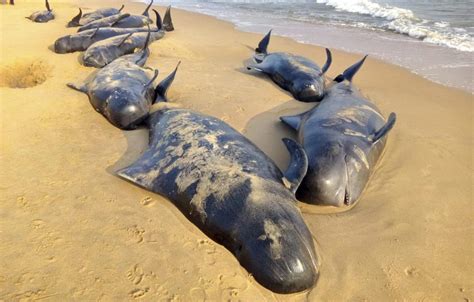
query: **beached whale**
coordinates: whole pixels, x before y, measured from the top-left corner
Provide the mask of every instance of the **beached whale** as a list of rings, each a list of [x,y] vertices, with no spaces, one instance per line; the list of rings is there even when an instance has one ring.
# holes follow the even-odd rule
[[[135,129],[148,117],[151,105],[157,100],[165,97],[167,87],[173,81],[176,70],[155,88],[152,84],[159,74],[157,70],[152,78],[149,77],[144,66],[149,55],[148,43],[145,43],[146,47],[139,52],[121,57],[110,64],[99,70],[84,83],[78,84],[68,83],[69,87],[87,94],[91,104],[95,110],[102,114],[110,123],[119,128],[125,130]]]
[[[327,59],[325,65],[321,68],[314,62],[304,57],[287,53],[280,52],[272,53],[267,52],[268,45],[270,40],[271,29],[264,38],[260,41],[254,57],[256,64],[249,65],[247,68],[250,70],[255,70],[267,74],[278,85],[285,90],[289,91],[295,99],[304,102],[318,102],[324,97],[325,85],[325,73],[331,65],[332,59],[330,50],[326,48]]]
[[[353,205],[359,198],[367,183],[372,172],[385,147],[387,135],[394,125],[396,120],[396,115],[392,112],[386,122],[376,105],[366,99],[351,82],[353,77],[362,65],[365,58],[348,68],[334,80],[334,84],[328,89],[325,97],[319,105],[309,111],[298,115],[281,117],[282,121],[297,131],[299,141],[306,151],[309,162],[308,171],[297,193],[297,198],[307,203],[340,207]]]
[[[83,56],[83,63],[85,66],[101,68],[112,62],[116,59],[124,55],[133,53],[138,48],[144,48],[147,42],[150,43],[160,39],[164,36],[165,32],[161,30],[156,31],[150,31],[147,33],[144,32],[132,33],[127,34],[105,39],[95,43],[88,47]]]
[[[148,4],[148,5],[142,14],[143,15],[129,15],[128,17],[121,20],[112,25],[113,27],[124,28],[134,28],[143,27],[153,23],[152,19],[149,16],[149,10],[153,3],[153,0]]]
[[[124,7],[124,5],[122,5],[120,9],[112,8],[104,8],[98,9],[94,11],[83,15],[82,10],[83,9],[79,8],[79,14],[74,17],[67,25],[67,27],[76,27],[85,25],[96,20],[108,17],[113,15],[120,14]]]
[[[34,22],[41,23],[45,23],[49,21],[54,19],[55,17],[49,4],[48,0],[45,0],[46,11],[39,11],[35,12],[28,17],[25,18],[29,19]]]
[[[54,44],[54,51],[61,54],[87,50],[91,45],[99,41],[100,41],[117,36],[140,32],[148,32],[148,28],[123,28],[105,27],[103,28],[91,29],[77,33],[65,36],[57,39]],[[153,31],[160,31],[162,28],[162,23],[161,18],[158,12],[155,9],[157,29]]]
[[[318,262],[312,237],[297,206],[293,191],[297,188],[301,179],[306,171],[307,161],[304,151],[298,143],[288,139],[283,140],[291,155],[291,161],[286,172],[282,173],[272,160],[241,134],[219,119],[185,109],[169,108],[166,103],[160,103],[163,107],[151,114],[148,123],[150,131],[149,147],[141,157],[132,165],[119,171],[118,175],[135,184],[166,197],[191,221],[212,239],[226,247],[253,276],[260,284],[277,293],[291,293],[305,290],[314,286],[318,277]]]
[[[117,14],[107,17],[103,18],[90,22],[87,24],[83,26],[79,27],[78,32],[82,32],[91,29],[95,29],[103,27],[111,27],[115,24],[119,22],[119,21],[129,17],[131,15],[127,13],[123,14],[119,13],[121,14]]]

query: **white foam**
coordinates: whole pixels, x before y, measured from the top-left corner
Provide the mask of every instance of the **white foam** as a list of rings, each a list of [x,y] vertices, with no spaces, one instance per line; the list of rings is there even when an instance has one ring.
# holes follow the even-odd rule
[[[369,0],[315,0],[319,3],[335,8],[336,10],[372,16],[384,19],[388,21],[384,27],[386,29],[422,40],[426,42],[446,46],[457,49],[461,51],[474,52],[474,43],[473,38],[461,30],[455,28],[451,28],[449,22],[435,22],[431,25],[432,22],[417,17],[411,10],[375,3]]]

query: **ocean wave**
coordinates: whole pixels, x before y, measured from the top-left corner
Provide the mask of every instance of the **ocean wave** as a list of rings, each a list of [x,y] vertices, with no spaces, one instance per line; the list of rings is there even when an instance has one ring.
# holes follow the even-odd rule
[[[387,21],[378,26],[384,29],[409,36],[429,43],[445,46],[468,52],[474,52],[474,42],[473,37],[468,34],[463,32],[456,28],[452,28],[448,22],[434,22],[417,17],[412,10],[386,5],[379,4],[368,0],[315,0],[319,3],[332,7],[336,10],[365,15],[383,19]]]

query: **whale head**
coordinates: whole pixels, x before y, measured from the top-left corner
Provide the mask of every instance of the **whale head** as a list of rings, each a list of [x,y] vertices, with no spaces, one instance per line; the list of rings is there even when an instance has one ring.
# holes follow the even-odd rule
[[[135,93],[129,90],[121,89],[119,90],[115,90],[106,100],[102,111],[105,117],[115,126],[124,130],[132,130],[137,128],[148,116],[150,108],[150,101],[146,100],[144,96],[140,94]]]
[[[335,140],[326,142],[319,148],[315,148],[316,152],[311,155],[308,171],[297,193],[297,199],[313,204],[341,207],[348,207],[354,205],[360,196],[367,182],[369,175],[369,165],[364,151],[359,146],[346,147],[340,142]]]

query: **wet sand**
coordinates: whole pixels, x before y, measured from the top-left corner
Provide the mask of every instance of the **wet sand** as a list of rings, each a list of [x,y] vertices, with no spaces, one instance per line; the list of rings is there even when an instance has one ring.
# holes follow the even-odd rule
[[[0,167],[0,300],[10,301],[42,299],[46,301],[89,300],[113,301],[139,299],[150,301],[467,301],[474,299],[473,230],[473,96],[467,93],[432,83],[402,68],[369,58],[353,82],[387,115],[392,111],[397,113],[398,121],[389,138],[385,154],[358,205],[348,212],[340,213],[331,209],[302,205],[303,216],[314,236],[322,263],[320,280],[312,291],[291,295],[276,295],[260,286],[240,265],[231,253],[208,238],[191,223],[166,199],[134,186],[117,177],[114,172],[135,160],[147,145],[147,132],[143,130],[124,132],[113,127],[91,107],[86,96],[66,87],[65,83],[84,80],[94,69],[79,65],[79,53],[59,55],[48,49],[58,37],[76,31],[64,26],[77,12],[77,8],[120,7],[121,2],[91,0],[50,3],[58,18],[50,23],[35,24],[23,17],[44,7],[42,1],[24,1],[14,6],[0,5]],[[312,105],[299,103],[265,77],[246,71],[243,65],[262,36],[235,31],[231,24],[198,14],[173,10],[175,30],[152,45],[148,66],[160,69],[159,81],[172,70],[178,61],[183,61],[169,95],[171,102],[221,118],[250,138],[284,169],[289,157],[279,138],[294,135],[278,122],[278,116],[301,112]],[[323,48],[300,44],[285,38],[273,37],[269,49],[302,54],[322,64],[325,59]],[[361,56],[333,50],[333,64],[328,75],[335,76]],[[142,13],[144,4],[126,3],[126,12]]]

